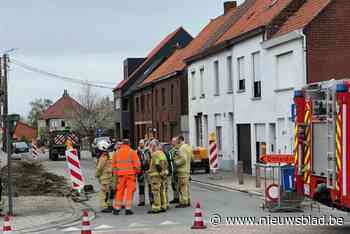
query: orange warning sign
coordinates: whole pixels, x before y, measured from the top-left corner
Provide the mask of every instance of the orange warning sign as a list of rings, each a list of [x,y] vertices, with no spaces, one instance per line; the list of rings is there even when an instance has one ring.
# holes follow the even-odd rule
[[[260,157],[260,160],[265,163],[285,163],[292,164],[294,161],[294,155],[290,154],[265,154]]]

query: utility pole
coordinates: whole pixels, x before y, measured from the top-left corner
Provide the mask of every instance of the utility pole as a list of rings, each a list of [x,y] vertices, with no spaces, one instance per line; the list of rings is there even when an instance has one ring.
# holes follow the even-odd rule
[[[9,209],[8,213],[9,215],[13,215],[13,201],[12,194],[13,196],[12,187],[12,173],[11,166],[12,162],[11,158],[12,152],[12,143],[11,139],[12,139],[10,127],[10,121],[8,113],[8,89],[7,85],[8,81],[8,55],[5,53],[2,58],[2,93],[3,96],[2,101],[2,121],[3,121],[2,125],[4,129],[3,134],[4,132],[3,137],[6,139],[2,142],[5,149],[6,147],[7,157],[7,187],[8,199]]]

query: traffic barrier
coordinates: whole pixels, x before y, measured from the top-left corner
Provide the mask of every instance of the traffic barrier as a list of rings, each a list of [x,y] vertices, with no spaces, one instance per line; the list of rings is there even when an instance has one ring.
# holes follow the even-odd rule
[[[37,160],[39,156],[39,153],[38,148],[35,141],[33,139],[32,144],[32,156],[34,160]]]
[[[3,234],[12,234],[12,230],[10,220],[10,218],[7,214],[4,218],[3,230]]]
[[[195,218],[194,222],[191,228],[192,229],[206,229],[206,225],[204,223],[202,215],[201,207],[199,202],[197,202],[195,210],[195,215],[194,213]]]
[[[83,212],[83,216],[82,227],[81,234],[92,234],[91,227],[90,229],[90,224],[88,212],[89,211],[85,210]]]
[[[77,150],[72,147],[70,143],[68,143],[67,146],[66,154],[66,158],[69,170],[69,172],[72,184],[72,189],[74,190],[78,190],[79,192],[83,189],[84,185],[84,179],[81,168],[79,159],[77,154]]]
[[[210,159],[209,157],[210,168],[215,175],[217,168],[218,170],[218,155],[216,139],[216,135],[217,134],[214,133],[210,134],[209,145]]]

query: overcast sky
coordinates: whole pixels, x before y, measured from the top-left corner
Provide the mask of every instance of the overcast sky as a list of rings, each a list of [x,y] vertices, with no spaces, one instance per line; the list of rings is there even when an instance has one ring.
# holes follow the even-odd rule
[[[33,66],[52,72],[85,80],[99,80],[116,84],[122,79],[122,60],[127,57],[143,57],[167,34],[182,26],[194,36],[208,23],[210,19],[222,14],[224,0],[131,0],[102,0],[13,0],[1,2],[0,14],[3,20],[0,24],[0,53],[12,48],[18,48],[17,52],[11,53],[12,58]],[[26,71],[12,64],[9,76],[9,111],[13,113],[19,113],[26,116],[30,108],[29,102],[37,98],[49,98],[54,101],[62,95],[65,88],[72,96],[76,96],[80,91],[80,86]],[[111,90],[105,89],[95,89],[99,94],[112,96]]]

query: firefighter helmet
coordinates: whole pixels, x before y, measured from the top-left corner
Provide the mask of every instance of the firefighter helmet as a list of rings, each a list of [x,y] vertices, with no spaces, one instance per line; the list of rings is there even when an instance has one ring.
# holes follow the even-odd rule
[[[98,150],[103,151],[108,151],[108,149],[109,149],[111,145],[108,141],[104,140],[102,140],[98,142],[97,145]]]

